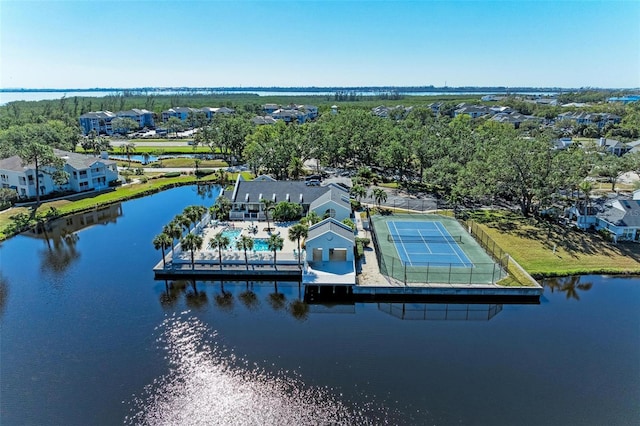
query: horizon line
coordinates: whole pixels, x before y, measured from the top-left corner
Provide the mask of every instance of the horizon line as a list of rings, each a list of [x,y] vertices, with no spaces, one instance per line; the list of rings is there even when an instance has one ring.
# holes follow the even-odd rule
[[[598,91],[615,90],[640,90],[640,87],[594,87],[590,86],[572,87],[546,86],[442,86],[424,85],[420,86],[364,85],[362,86],[149,86],[127,87],[99,87],[77,88],[54,88],[50,87],[34,88],[24,87],[0,88],[0,92],[8,93],[13,92],[70,92],[93,91],[159,91],[174,90],[197,91],[248,91],[252,90],[259,91],[277,90],[286,91],[322,91],[345,90],[391,90],[430,91],[475,90],[498,90],[507,92],[521,90],[548,91],[581,91],[594,90]]]

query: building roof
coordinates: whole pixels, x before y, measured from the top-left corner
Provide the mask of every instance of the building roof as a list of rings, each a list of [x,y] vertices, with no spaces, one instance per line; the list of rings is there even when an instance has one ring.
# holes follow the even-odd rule
[[[77,170],[82,170],[90,168],[94,164],[99,162],[106,165],[115,164],[115,161],[101,158],[89,155],[74,153],[62,150],[54,149],[54,153],[56,156],[65,160],[66,164]],[[30,169],[36,169],[34,164],[23,165],[22,159],[18,155],[0,160],[0,170],[7,170],[19,172],[23,172]]]
[[[120,111],[116,114],[119,116],[138,116],[150,114],[154,114],[153,113],[145,109],[141,109],[133,108],[133,109],[125,111]]]
[[[0,170],[5,170],[21,172],[28,168],[22,165],[22,160],[19,156],[15,155],[4,159],[0,159]]]
[[[75,153],[56,149],[54,149],[54,154],[58,157],[64,159],[67,164],[77,170],[81,170],[89,168],[96,163],[101,163],[107,165],[116,164],[115,161],[89,155]]]
[[[314,209],[330,201],[342,206],[347,209],[350,209],[350,201],[348,196],[343,192],[332,186],[330,189],[310,203],[310,209]]]
[[[605,205],[604,210],[597,214],[596,216],[600,219],[610,223],[615,226],[624,227],[640,227],[640,200],[633,200],[621,199]]]
[[[112,112],[108,111],[98,111],[94,112],[88,112],[84,114],[81,115],[80,118],[99,119],[112,119],[116,117],[116,116],[117,115]]]
[[[254,203],[264,199],[272,200],[276,202],[287,201],[302,204],[309,204],[329,190],[325,187],[317,186],[307,186],[305,182],[301,181],[274,181],[267,180],[255,181],[245,181],[240,179],[236,182],[236,186],[232,194],[225,193],[233,202],[244,203],[250,202]]]
[[[348,226],[332,218],[328,218],[311,226],[308,231],[308,235],[306,239],[307,244],[311,240],[329,232],[340,236],[353,244],[355,241],[354,231]]]

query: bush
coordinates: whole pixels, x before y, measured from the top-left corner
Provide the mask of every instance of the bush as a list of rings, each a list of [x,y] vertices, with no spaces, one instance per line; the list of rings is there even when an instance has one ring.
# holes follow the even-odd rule
[[[163,177],[168,178],[177,177],[181,176],[181,172],[168,172],[163,175]]]
[[[360,243],[361,244],[365,247],[367,247],[370,245],[371,241],[369,238],[357,237],[355,239],[356,244]]]
[[[201,177],[213,174],[214,172],[215,174],[215,170],[211,169],[200,169],[195,172],[195,173],[197,177]]]
[[[357,241],[356,242],[355,249],[356,253],[355,253],[357,258],[360,258],[364,256],[364,248],[362,243]]]

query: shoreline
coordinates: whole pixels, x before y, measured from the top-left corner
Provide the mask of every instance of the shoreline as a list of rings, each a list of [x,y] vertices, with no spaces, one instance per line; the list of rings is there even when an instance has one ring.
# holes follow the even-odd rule
[[[153,186],[153,180],[150,180],[151,187],[145,188],[139,188],[136,192],[89,205],[77,207],[61,208],[62,212],[54,217],[46,218],[46,221],[53,220],[72,215],[90,211],[109,206],[118,203],[140,198],[177,187],[192,185],[197,185],[198,183],[215,184],[205,177],[199,180],[194,176],[185,175],[177,178],[169,178],[174,180],[170,182],[163,182],[156,186]],[[542,272],[536,271],[532,272],[524,266],[524,268],[534,279],[538,280],[571,276],[584,275],[625,276],[640,276],[640,266],[636,269],[613,268],[603,265],[590,268],[582,268],[578,267],[554,269]],[[0,243],[6,241],[30,228],[29,226],[11,233],[4,234],[0,233]],[[112,191],[108,191],[99,193],[87,199],[95,198]],[[493,238],[499,242],[503,242],[499,234],[494,234]],[[46,207],[41,211],[46,211],[47,207],[47,202],[43,202],[39,208]],[[522,259],[515,255],[514,258],[518,263],[523,264]],[[520,240],[525,241],[524,237]],[[177,181],[174,179],[181,179]]]

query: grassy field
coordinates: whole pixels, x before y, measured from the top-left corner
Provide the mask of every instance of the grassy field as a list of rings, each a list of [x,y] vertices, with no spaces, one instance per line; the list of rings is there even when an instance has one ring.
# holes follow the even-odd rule
[[[150,179],[145,183],[139,183],[118,187],[110,191],[97,193],[91,192],[53,201],[42,203],[38,210],[38,214],[45,214],[52,206],[62,215],[70,214],[81,211],[150,194],[177,186],[199,182],[206,182],[213,179],[212,175],[199,179],[192,175],[182,175],[178,177]],[[0,242],[12,235],[6,233],[6,228],[13,223],[12,216],[22,213],[31,214],[31,207],[15,207],[14,208],[0,212]],[[247,172],[242,172],[243,177],[248,180],[252,179],[252,175]],[[229,173],[229,180],[234,181],[238,174]]]
[[[555,223],[525,218],[512,213],[498,212],[483,212],[472,217],[493,240],[534,277],[561,276],[592,273],[624,273],[635,274],[640,273],[640,245],[632,243],[611,244],[598,234],[583,232]]]

